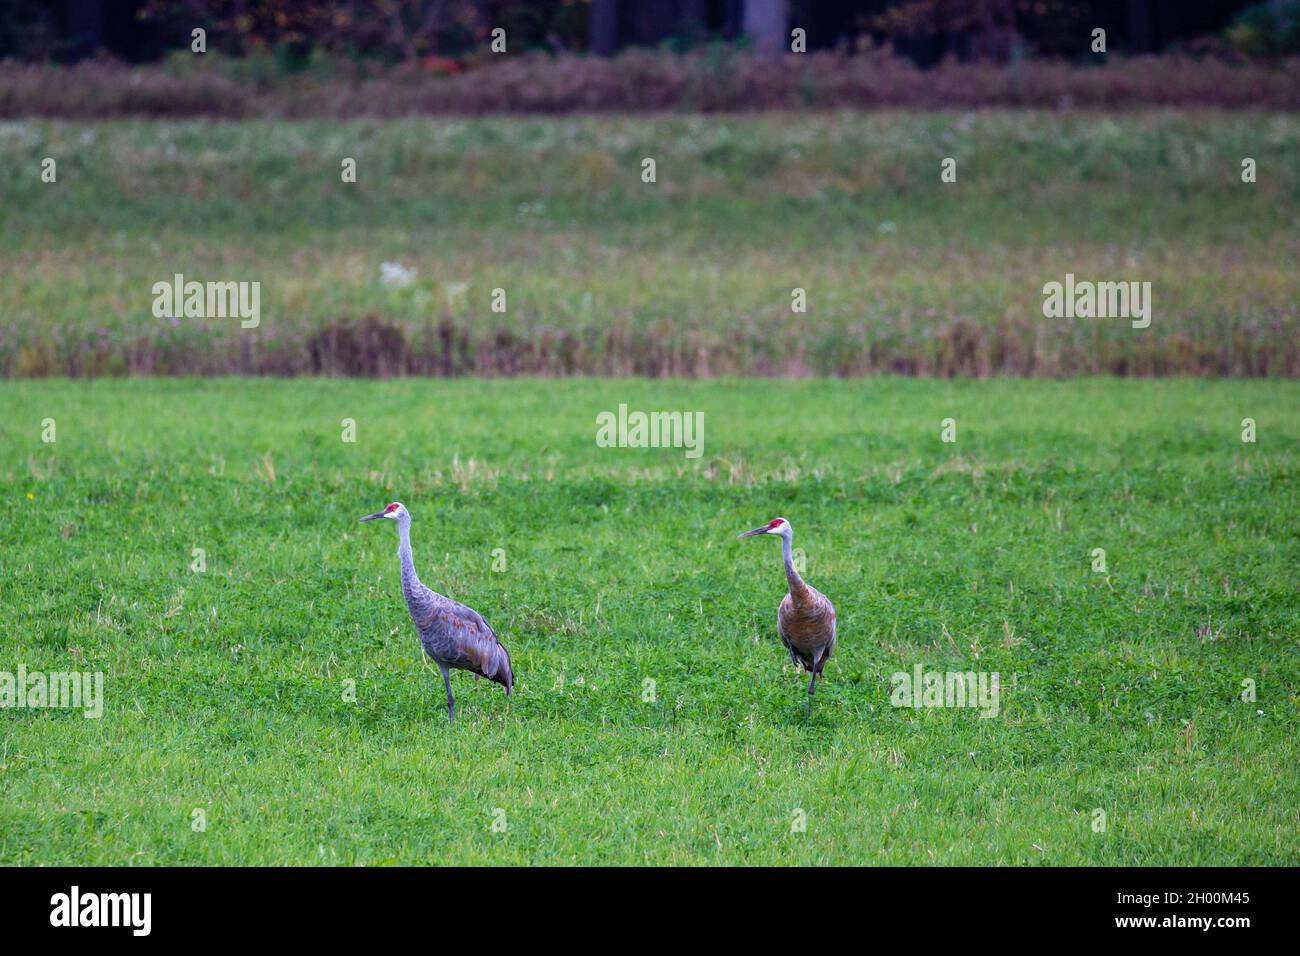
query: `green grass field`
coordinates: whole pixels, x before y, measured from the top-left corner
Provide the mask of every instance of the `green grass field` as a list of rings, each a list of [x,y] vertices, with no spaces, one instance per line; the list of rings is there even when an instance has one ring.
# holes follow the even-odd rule
[[[0,387],[0,669],[103,671],[106,702],[100,720],[54,709],[0,710],[0,864],[545,863],[1294,864],[1300,857],[1298,701],[1300,387],[1287,381],[983,381],[284,381],[213,379],[11,382]],[[517,695],[457,674],[458,723],[448,726],[438,672],[424,662],[400,597],[394,528],[356,521],[392,499],[411,508],[416,563],[426,583],[482,610],[513,652]],[[808,720],[803,689],[773,631],[783,584],[776,542],[734,536],[780,513],[791,520],[811,581],[840,607],[840,640]],[[704,412],[705,454],[596,447],[595,415],[619,405]],[[916,667],[1001,674],[1000,714],[890,706],[890,674]],[[941,420],[956,419],[957,442],[940,441]],[[1241,442],[1245,417],[1258,423],[1258,443]],[[1106,549],[1107,574],[1092,570],[1092,549]],[[342,419],[356,420],[356,443],[341,441]],[[56,442],[42,443],[43,419],[55,419]],[[204,548],[206,572],[192,571],[193,549]]]

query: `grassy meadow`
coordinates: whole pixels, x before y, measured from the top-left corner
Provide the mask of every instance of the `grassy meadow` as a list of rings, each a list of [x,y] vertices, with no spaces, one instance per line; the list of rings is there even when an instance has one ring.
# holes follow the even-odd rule
[[[885,378],[845,381],[147,379],[3,383],[0,398],[0,669],[103,671],[106,703],[100,720],[63,710],[0,710],[0,864],[766,863],[1047,864],[1294,864],[1300,856],[1298,759],[1300,428],[1297,383],[1250,380],[939,381]],[[513,652],[517,694],[456,674],[457,724],[448,725],[438,672],[424,661],[400,596],[395,529],[356,520],[393,499],[413,511],[415,560],[425,582],[480,609]],[[807,719],[804,688],[773,632],[783,582],[776,541],[734,536],[780,513],[792,522],[809,580],[839,605],[840,641]],[[704,412],[705,453],[596,447],[595,416],[619,405]],[[1000,713],[987,720],[971,709],[890,707],[891,673],[923,668],[1000,673]],[[1242,443],[1240,421],[1255,419],[1259,441]],[[956,420],[956,442],[941,442],[942,419]],[[1093,548],[1106,549],[1107,572],[1093,571]],[[356,421],[356,442],[342,441],[342,419]],[[55,420],[55,442],[41,441],[43,420]]]
[[[1290,113],[1145,110],[1117,115],[1023,111],[312,121],[118,121],[94,124],[22,120],[0,124],[0,342],[0,377],[196,374],[847,376],[870,374],[1061,376],[1082,374],[1300,376],[1300,164],[1300,122]],[[1135,331],[1125,319],[1051,320],[1042,317],[1043,286],[1069,273],[1081,279],[1149,281],[1154,302],[1151,328]],[[192,280],[261,282],[261,324],[254,330],[223,319],[176,321],[154,317],[152,286],[179,273]],[[385,261],[413,273],[404,287],[380,281]],[[939,181],[945,157],[956,160],[956,183]],[[46,157],[56,159],[57,182],[39,180]],[[807,313],[791,312],[795,288],[806,290]],[[1257,182],[1240,180],[1245,157],[1256,161]],[[346,158],[356,160],[356,183],[341,181]],[[645,158],[656,160],[655,183],[641,181]],[[493,289],[503,290],[505,312],[493,311]]]
[[[392,120],[0,122],[0,671],[102,672],[103,716],[64,710],[0,708],[0,864],[825,863],[966,864],[1294,864],[1300,857],[1300,590],[1300,313],[1300,124],[1292,113],[1139,110],[1122,114],[985,111]],[[517,694],[457,674],[457,724],[448,726],[439,672],[424,659],[401,600],[394,528],[356,519],[398,499],[413,512],[415,561],[426,583],[482,611],[512,651]],[[776,541],[735,536],[779,514],[791,520],[808,579],[839,606],[839,644],[807,717],[805,688],[774,633],[784,583]],[[1044,319],[1042,286],[1065,277],[1152,282],[1153,321]],[[598,447],[596,415],[619,407],[704,413],[704,452]],[[261,282],[261,322],[153,316],[154,282],[187,280]],[[915,669],[1000,674],[1000,709],[891,707],[892,675]],[[957,159],[957,182],[939,181],[944,157]],[[1257,161],[1257,183],[1241,182],[1242,158]],[[42,159],[56,159],[57,181],[41,183]]]

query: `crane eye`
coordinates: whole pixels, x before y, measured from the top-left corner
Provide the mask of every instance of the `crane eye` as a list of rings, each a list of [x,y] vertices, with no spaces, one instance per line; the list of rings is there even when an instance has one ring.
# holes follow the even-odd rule
[[[386,513],[392,512],[396,510],[398,505],[395,503],[389,505],[386,509]]]

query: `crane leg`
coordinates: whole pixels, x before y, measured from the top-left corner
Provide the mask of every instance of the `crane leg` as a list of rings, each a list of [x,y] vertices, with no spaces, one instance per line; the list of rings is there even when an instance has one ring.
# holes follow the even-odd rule
[[[812,715],[813,700],[818,672],[818,665],[820,661],[820,654],[814,657],[812,669],[811,670],[811,677],[808,689],[808,717]]]
[[[449,717],[449,721],[454,722],[454,698],[449,677],[449,669],[446,667],[440,667],[446,690],[447,704]]]

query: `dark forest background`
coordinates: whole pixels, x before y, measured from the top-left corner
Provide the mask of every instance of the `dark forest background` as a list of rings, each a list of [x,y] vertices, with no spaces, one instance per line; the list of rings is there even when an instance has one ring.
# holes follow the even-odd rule
[[[193,28],[208,30],[210,49],[236,55],[268,50],[289,67],[314,52],[398,62],[433,56],[459,56],[487,46],[493,28],[505,28],[511,53],[546,50],[612,55],[629,47],[648,46],[685,49],[720,40],[753,44],[759,51],[788,48],[790,28],[804,28],[808,50],[853,50],[869,39],[925,67],[947,57],[1002,61],[1028,56],[1083,58],[1089,51],[1079,41],[1097,27],[1107,30],[1108,51],[1137,54],[1217,48],[1249,54],[1295,52],[1300,29],[1297,0],[957,0],[482,0],[350,0],[329,4],[281,0],[0,0],[0,58],[72,62],[105,55],[132,63],[147,63],[189,46]]]

